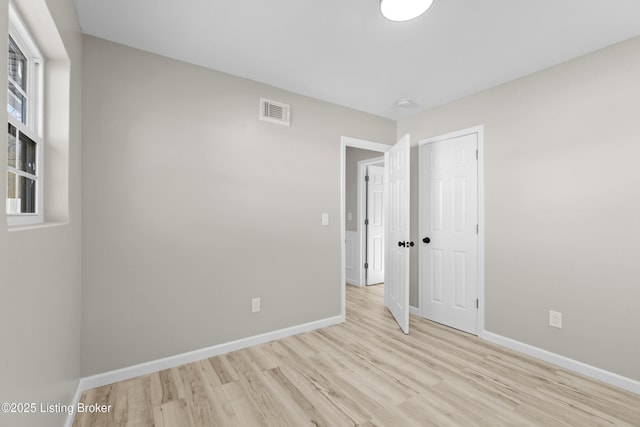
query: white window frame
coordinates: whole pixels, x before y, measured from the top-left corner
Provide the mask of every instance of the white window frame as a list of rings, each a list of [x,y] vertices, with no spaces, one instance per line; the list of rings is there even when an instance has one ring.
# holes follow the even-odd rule
[[[8,122],[18,130],[15,138],[19,139],[19,133],[23,133],[36,143],[36,165],[35,176],[21,171],[6,164],[7,172],[15,173],[17,177],[24,176],[34,180],[36,188],[35,213],[26,213],[10,214],[7,188],[4,189],[6,202],[7,222],[8,227],[39,224],[44,222],[43,205],[43,191],[44,187],[43,178],[44,145],[43,140],[43,103],[44,59],[30,32],[19,15],[14,5],[10,1],[9,8],[9,31],[5,45],[5,50],[10,36],[27,59],[27,94],[26,123],[23,123],[8,112]]]

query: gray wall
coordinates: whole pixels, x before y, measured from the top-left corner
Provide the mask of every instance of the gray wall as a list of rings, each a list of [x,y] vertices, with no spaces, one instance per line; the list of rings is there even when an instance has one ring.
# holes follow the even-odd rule
[[[81,273],[80,190],[81,74],[82,39],[72,0],[14,0],[28,24],[36,23],[34,36],[42,47],[48,46],[55,55],[57,47],[52,39],[39,39],[41,31],[47,24],[42,20],[48,8],[61,35],[69,60],[50,59],[46,64],[48,88],[45,97],[49,107],[45,120],[45,191],[47,195],[45,212],[46,226],[8,232],[6,225],[5,208],[0,209],[0,339],[2,343],[0,353],[0,402],[69,403],[74,393],[80,372],[80,291]],[[14,415],[0,414],[0,425],[27,426],[61,425],[67,414],[44,414]],[[7,34],[8,0],[0,0],[0,34]],[[0,68],[6,81],[6,55],[0,55]],[[72,77],[66,79],[57,73],[70,66]],[[6,186],[6,172],[0,175],[0,189],[4,193]],[[6,165],[7,150],[0,150],[0,164]],[[7,122],[6,108],[0,111],[0,121]],[[2,92],[0,103],[6,103],[6,92]],[[63,107],[70,102],[70,111]]]
[[[348,231],[358,231],[358,195],[357,191],[358,179],[358,162],[374,158],[383,157],[384,153],[360,149],[352,147],[347,147],[346,151],[345,170],[345,180],[346,184],[345,193],[345,229]],[[352,219],[348,221],[348,214],[352,212]]]
[[[243,79],[161,57],[88,36],[84,38],[83,203],[83,284],[82,375],[90,375],[340,314],[340,181],[341,135],[392,143],[397,129],[393,121],[304,97]],[[258,121],[258,103],[261,96],[292,105],[291,128]],[[262,297],[262,313],[251,314],[251,297]],[[320,226],[322,212],[330,213],[330,226]]]
[[[640,104],[640,37],[398,122],[398,136],[410,132],[414,146],[422,139],[481,124],[485,124],[486,278],[486,330],[494,332],[640,381],[640,309],[640,265],[637,260],[640,252]],[[559,330],[547,326],[549,309],[563,312],[564,329]],[[414,240],[418,239],[417,187],[414,183],[412,226]],[[417,255],[412,260],[412,304],[417,304]],[[417,184],[417,152],[413,149],[413,182]]]

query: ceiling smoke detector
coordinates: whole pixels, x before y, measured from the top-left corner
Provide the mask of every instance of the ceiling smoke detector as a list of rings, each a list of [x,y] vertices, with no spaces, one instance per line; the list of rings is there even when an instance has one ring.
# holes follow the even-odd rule
[[[414,104],[412,100],[406,99],[402,99],[404,100],[399,100],[396,105],[396,107],[401,108],[408,108],[413,106]]]

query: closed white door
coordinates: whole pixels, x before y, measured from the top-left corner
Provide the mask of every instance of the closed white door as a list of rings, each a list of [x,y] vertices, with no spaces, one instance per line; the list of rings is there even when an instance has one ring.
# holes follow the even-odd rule
[[[367,188],[368,192],[367,199],[367,262],[367,285],[382,283],[384,280],[384,173],[385,167],[369,165],[367,169],[368,183]]]
[[[386,216],[385,228],[386,232],[385,247],[385,305],[390,311],[404,333],[409,334],[409,282],[410,248],[412,244],[409,231],[410,209],[410,135],[406,135],[385,154],[386,198],[385,208]]]
[[[478,188],[477,134],[473,133],[426,144],[420,146],[420,248],[421,307],[423,316],[429,319],[477,335],[478,313]]]

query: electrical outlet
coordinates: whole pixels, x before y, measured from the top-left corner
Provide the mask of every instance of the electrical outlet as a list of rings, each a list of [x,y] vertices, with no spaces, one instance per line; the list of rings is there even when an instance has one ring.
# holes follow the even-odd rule
[[[261,299],[259,298],[253,298],[252,301],[252,311],[253,313],[262,311],[261,310]]]
[[[549,325],[553,327],[560,328],[562,328],[562,313],[560,312],[550,310],[549,313]]]

